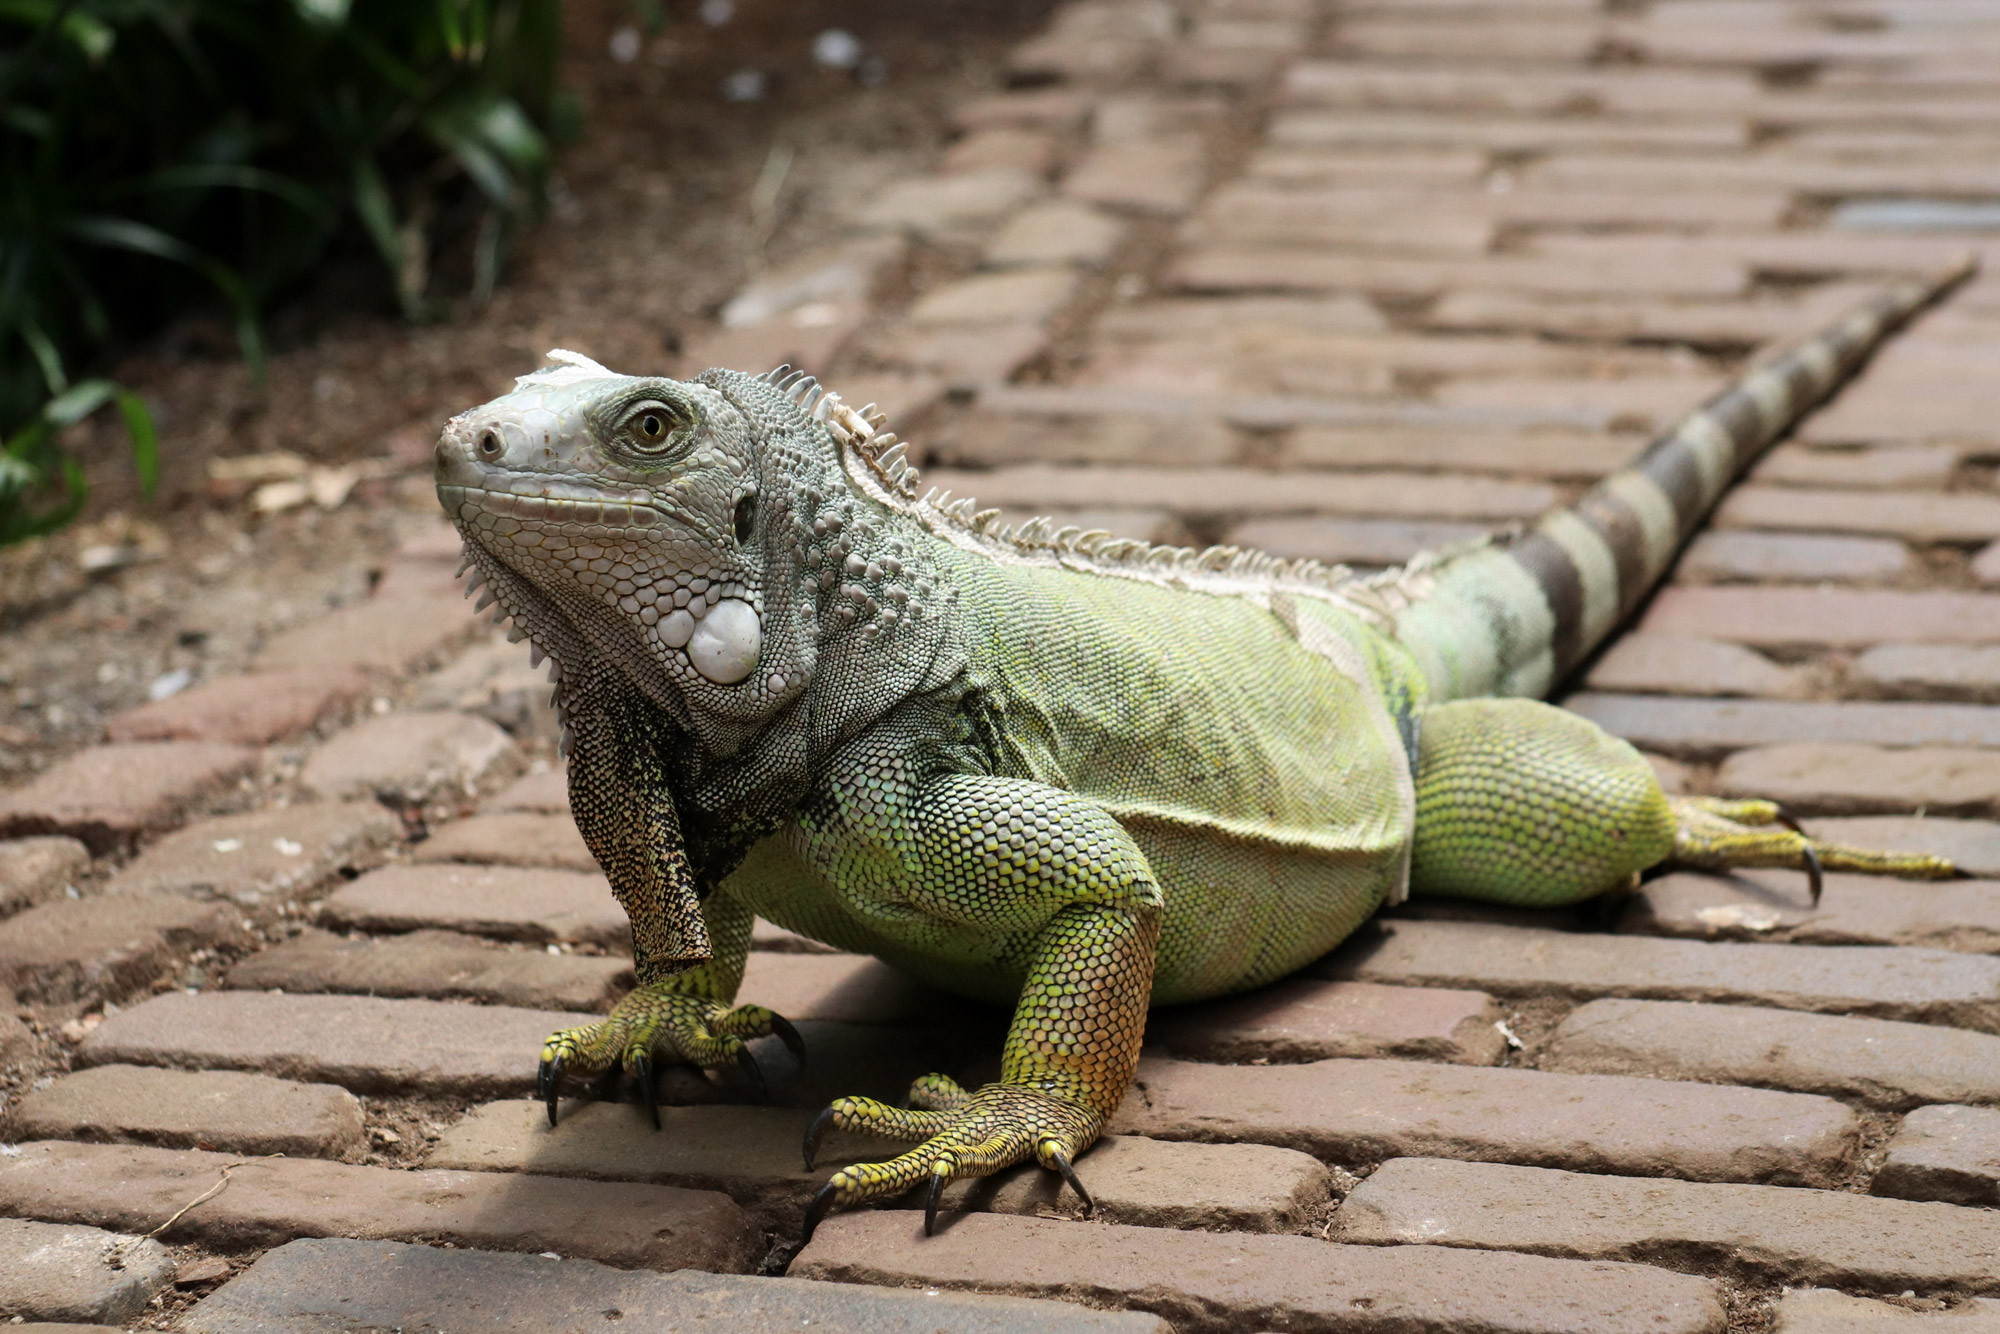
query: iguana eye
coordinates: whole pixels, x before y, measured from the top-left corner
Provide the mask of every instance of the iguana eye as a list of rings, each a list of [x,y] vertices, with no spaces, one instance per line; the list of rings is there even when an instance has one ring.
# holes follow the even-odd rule
[[[657,401],[648,401],[637,404],[629,410],[624,419],[624,434],[633,448],[643,453],[657,452],[669,443],[678,427],[683,424],[681,417],[670,407]]]

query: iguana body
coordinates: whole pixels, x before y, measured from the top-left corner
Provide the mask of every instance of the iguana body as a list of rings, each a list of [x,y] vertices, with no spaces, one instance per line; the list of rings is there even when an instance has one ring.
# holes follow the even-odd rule
[[[1832,864],[1947,875],[1942,861],[1872,856],[1772,828],[1769,803],[1668,802],[1640,755],[1581,719],[1521,697],[1545,694],[1632,610],[1739,471],[1952,278],[1895,291],[1725,392],[1579,501],[1522,534],[1371,578],[1244,553],[1179,551],[1031,526],[1012,534],[966,503],[921,496],[891,437],[807,380],[711,371],[687,382],[616,375],[572,354],[448,425],[438,447],[439,492],[491,597],[558,670],[576,821],[632,919],[638,987],[603,1024],[553,1035],[542,1068],[552,1118],[559,1077],[625,1064],[650,1098],[653,1061],[680,1058],[710,1068],[743,1058],[743,1039],[791,1028],[757,1005],[733,1006],[754,914],[958,991],[1017,1003],[999,1081],[969,1093],[941,1075],[918,1081],[910,1110],[843,1098],[818,1122],[928,1142],[898,1159],[839,1171],[813,1209],[929,1185],[1035,1158],[1067,1175],[1130,1085],[1149,1003],[1197,1000],[1267,983],[1331,949],[1380,906],[1413,891],[1557,904],[1619,889],[1669,856],[1714,866]]]

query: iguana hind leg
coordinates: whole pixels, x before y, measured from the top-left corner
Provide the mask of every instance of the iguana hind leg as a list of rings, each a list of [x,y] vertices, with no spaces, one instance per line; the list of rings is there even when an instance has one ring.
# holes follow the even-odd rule
[[[1416,894],[1463,897],[1527,906],[1560,906],[1625,888],[1641,872],[1667,861],[1708,869],[1791,867],[1817,876],[1816,867],[1938,879],[1955,873],[1950,861],[1925,855],[1878,852],[1813,839],[1786,823],[1776,802],[1667,797],[1640,752],[1576,714],[1528,699],[1474,699],[1431,707],[1422,716],[1416,784],[1417,807],[1410,890]]]

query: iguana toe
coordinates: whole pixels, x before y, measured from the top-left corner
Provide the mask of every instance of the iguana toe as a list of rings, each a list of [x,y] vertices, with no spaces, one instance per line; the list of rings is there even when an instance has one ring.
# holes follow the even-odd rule
[[[819,1223],[833,1208],[899,1194],[926,1183],[925,1233],[932,1234],[945,1187],[955,1180],[989,1175],[1034,1157],[1046,1168],[1060,1173],[1090,1211],[1095,1205],[1074,1172],[1073,1158],[1096,1140],[1104,1124],[1102,1114],[1030,1086],[997,1082],[968,1093],[944,1076],[930,1076],[913,1086],[911,1102],[934,1101],[952,1103],[949,1108],[919,1106],[904,1110],[867,1098],[839,1098],[817,1117],[806,1134],[805,1154],[809,1169],[827,1129],[861,1130],[886,1138],[923,1141],[918,1147],[885,1162],[852,1164],[835,1173],[808,1207],[801,1245],[810,1240]]]
[[[1672,798],[1676,826],[1673,861],[1714,871],[1764,867],[1787,867],[1807,873],[1813,906],[1819,905],[1825,870],[1886,874],[1918,879],[1945,879],[1958,873],[1949,859],[1930,855],[1873,850],[1810,837],[1779,803],[1765,800],[1730,800],[1701,797]]]

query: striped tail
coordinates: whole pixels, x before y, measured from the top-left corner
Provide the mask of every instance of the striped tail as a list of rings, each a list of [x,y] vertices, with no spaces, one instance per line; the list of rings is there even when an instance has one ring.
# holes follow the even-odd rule
[[[1799,420],[1855,373],[1884,339],[1975,271],[1969,258],[1951,269],[1892,289],[1807,341],[1759,365],[1650,444],[1632,464],[1607,477],[1570,506],[1550,512],[1524,533],[1411,566],[1401,581],[1410,601],[1397,615],[1397,636],[1418,656],[1435,701],[1490,695],[1545,696],[1625,619],[1666,573],[1682,548],[1738,476]]]

